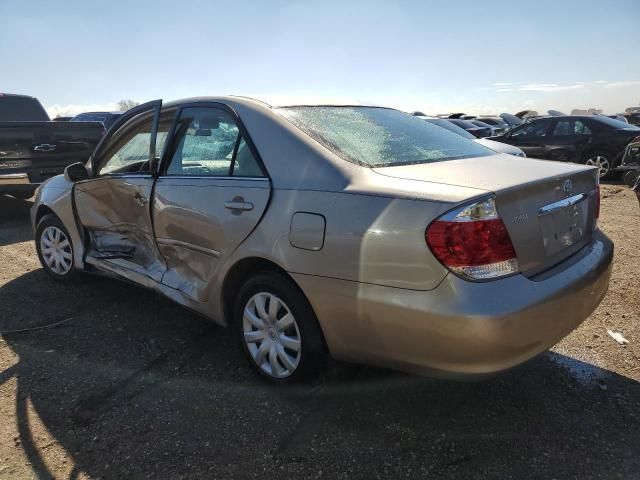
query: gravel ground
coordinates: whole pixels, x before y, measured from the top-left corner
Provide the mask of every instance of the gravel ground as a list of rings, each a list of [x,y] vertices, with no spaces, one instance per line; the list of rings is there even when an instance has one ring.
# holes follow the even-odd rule
[[[274,478],[571,478],[640,478],[640,293],[639,282],[640,210],[629,188],[619,185],[604,185],[600,227],[616,241],[615,264],[609,292],[599,309],[578,329],[549,352],[495,379],[472,383],[441,381],[359,366],[333,365],[316,384],[286,389],[269,388],[252,374],[228,331],[215,326],[148,291],[108,279],[89,277],[72,289],[48,280],[37,261],[27,216],[31,203],[0,196],[0,332],[71,319],[55,328],[0,336],[0,478]],[[607,333],[607,329],[621,332],[630,342],[622,348]]]

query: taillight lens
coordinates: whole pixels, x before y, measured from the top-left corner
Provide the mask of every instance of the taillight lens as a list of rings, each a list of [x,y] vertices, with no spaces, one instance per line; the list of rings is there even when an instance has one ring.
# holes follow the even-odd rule
[[[447,213],[430,224],[426,232],[426,242],[437,259],[447,268],[458,276],[475,280],[494,279],[519,272],[519,266],[509,234],[495,207],[495,200],[491,198]]]

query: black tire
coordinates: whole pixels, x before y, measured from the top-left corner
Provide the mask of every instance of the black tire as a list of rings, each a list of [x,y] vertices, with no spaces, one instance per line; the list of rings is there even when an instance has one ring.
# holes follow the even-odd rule
[[[323,336],[316,317],[308,301],[300,289],[291,280],[280,274],[272,272],[260,272],[248,279],[241,287],[236,298],[234,309],[233,327],[236,332],[242,349],[251,367],[263,378],[274,384],[289,384],[311,379],[315,377],[324,365],[327,355]],[[300,356],[297,366],[292,373],[284,377],[276,377],[266,371],[257,364],[245,339],[244,312],[252,298],[259,293],[266,293],[274,295],[283,302],[293,316],[296,324],[300,339]],[[262,342],[255,342],[256,349]],[[280,361],[279,366],[285,365]]]
[[[640,171],[630,170],[628,170],[624,175],[624,182],[627,186],[632,187],[634,186],[637,179],[640,174]]]
[[[43,268],[48,275],[57,281],[65,283],[77,280],[79,276],[79,271],[75,268],[75,264],[73,256],[74,253],[70,235],[68,231],[60,219],[56,216],[52,214],[47,214],[39,222],[36,228],[35,237],[36,248],[38,257]],[[47,264],[43,255],[41,238],[43,234],[49,227],[54,227],[58,229],[65,235],[69,245],[68,252],[72,255],[70,260],[71,266],[69,270],[62,274],[55,271]]]
[[[613,162],[614,156],[608,152],[603,150],[597,150],[587,153],[583,158],[583,163],[587,164],[590,159],[594,159],[598,157],[603,157],[607,160],[608,164],[608,169],[605,173],[600,176],[600,180],[608,180],[614,177],[614,166]]]

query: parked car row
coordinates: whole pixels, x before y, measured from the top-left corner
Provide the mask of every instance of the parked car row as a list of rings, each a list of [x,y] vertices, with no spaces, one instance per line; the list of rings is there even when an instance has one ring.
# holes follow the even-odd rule
[[[458,113],[439,116],[440,126],[445,126],[447,122],[456,125],[475,137],[484,138],[495,143],[487,146],[496,151],[515,154],[496,147],[495,142],[508,144],[518,148],[526,156],[543,159],[579,163],[598,167],[602,178],[609,178],[618,171],[629,171],[629,163],[634,163],[634,154],[640,141],[640,127],[614,117],[599,114],[587,115],[566,115],[556,110],[549,110],[547,115],[540,115],[530,110],[525,110],[512,115],[504,113],[495,117],[480,117]],[[427,117],[423,112],[413,112],[414,116],[431,120],[436,117]]]
[[[485,138],[478,138],[468,131],[458,125],[455,120],[415,115],[415,116],[440,127],[446,129],[463,137],[485,146],[496,152],[514,155],[522,157],[527,156],[520,148],[510,145]]]
[[[523,150],[527,156],[537,158],[568,162],[581,163],[599,168],[601,178],[609,178],[621,163],[628,146],[640,142],[640,128],[602,115],[589,115],[587,116],[553,116],[538,118],[512,129],[501,135],[490,138],[496,141],[511,144]]]

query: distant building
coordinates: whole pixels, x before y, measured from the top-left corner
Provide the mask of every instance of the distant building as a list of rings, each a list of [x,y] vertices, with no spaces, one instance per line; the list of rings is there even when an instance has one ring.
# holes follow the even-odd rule
[[[640,106],[635,106],[637,107],[629,107],[625,109],[625,113],[629,114],[633,114],[640,113]]]

